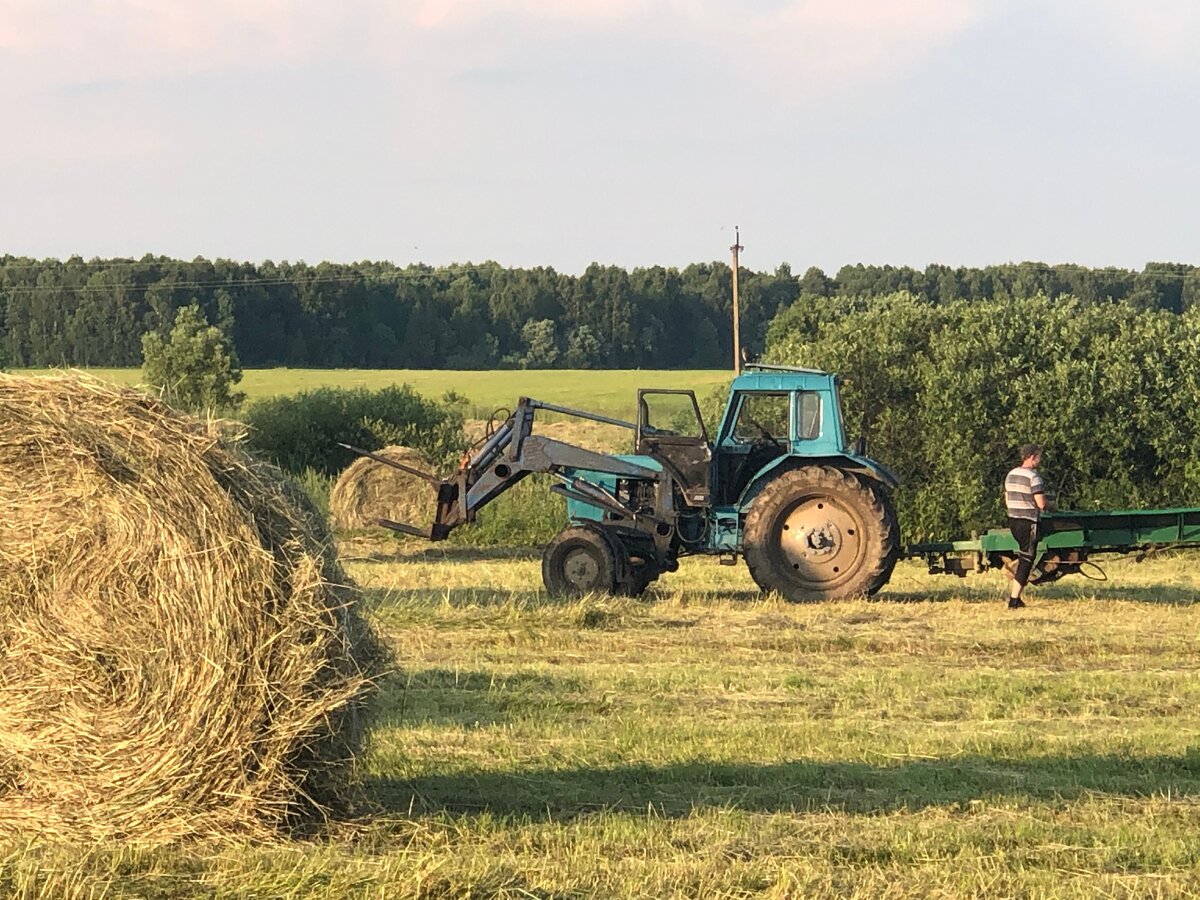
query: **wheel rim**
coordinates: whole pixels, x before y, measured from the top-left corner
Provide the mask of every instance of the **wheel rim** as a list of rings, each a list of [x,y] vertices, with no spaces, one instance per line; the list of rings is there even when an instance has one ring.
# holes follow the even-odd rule
[[[563,580],[574,589],[584,592],[594,590],[599,582],[601,573],[601,564],[594,553],[587,547],[579,546],[570,549],[563,555],[560,566],[560,570]]]
[[[780,516],[776,533],[776,544],[785,572],[801,587],[812,590],[827,590],[855,577],[865,557],[866,537],[861,519],[854,509],[828,496],[803,497]]]

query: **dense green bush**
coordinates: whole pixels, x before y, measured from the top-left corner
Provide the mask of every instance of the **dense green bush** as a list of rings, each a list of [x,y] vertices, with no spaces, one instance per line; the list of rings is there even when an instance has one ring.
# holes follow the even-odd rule
[[[728,404],[732,382],[732,378],[719,385],[714,386],[705,393],[701,393],[697,398],[698,402],[709,440],[715,442],[718,437],[717,433]]]
[[[868,436],[871,454],[903,479],[896,498],[905,538],[956,536],[1003,521],[1001,482],[1021,442],[1044,443],[1043,475],[1063,508],[1122,508],[1200,503],[1200,316],[1190,310],[1182,315],[1115,304],[1085,304],[1072,298],[973,301],[939,305],[902,293],[864,303],[830,303],[821,317],[793,314],[772,326],[768,356],[771,361],[824,368],[842,374],[848,432]]]
[[[249,449],[297,475],[310,471],[333,476],[345,469],[356,457],[353,453],[337,445],[341,442],[372,451],[390,445],[404,445],[424,451],[438,464],[454,463],[463,449],[461,398],[449,397],[444,403],[424,398],[406,384],[377,390],[321,388],[291,396],[281,396],[257,401],[248,408],[245,419],[250,431],[247,441]]]
[[[549,542],[567,523],[566,500],[549,489],[556,481],[551,476],[535,474],[519,482],[479,512],[476,522],[457,529],[450,539],[455,545],[477,547],[512,547],[541,546]]]

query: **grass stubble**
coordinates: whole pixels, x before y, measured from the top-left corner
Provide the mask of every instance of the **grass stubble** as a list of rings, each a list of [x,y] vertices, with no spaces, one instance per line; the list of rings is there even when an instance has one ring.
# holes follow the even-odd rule
[[[1027,611],[1006,610],[1000,577],[931,578],[914,564],[903,564],[876,601],[794,605],[757,595],[744,570],[691,560],[640,600],[555,601],[541,594],[536,553],[408,544],[361,535],[342,544],[342,561],[367,592],[370,613],[402,665],[384,683],[360,777],[371,807],[314,841],[200,844],[151,849],[103,844],[74,854],[40,842],[10,847],[0,862],[0,888],[16,896],[498,897],[1171,897],[1200,895],[1197,638],[1200,584],[1195,555],[1111,564],[1109,583],[1068,582],[1033,590]]]

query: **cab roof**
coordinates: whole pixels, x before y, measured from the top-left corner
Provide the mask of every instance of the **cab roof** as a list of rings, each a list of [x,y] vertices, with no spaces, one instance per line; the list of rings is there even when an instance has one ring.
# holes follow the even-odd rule
[[[733,380],[732,389],[736,391],[782,391],[809,390],[831,387],[836,378],[833,374],[819,370],[799,367],[769,365],[756,363],[747,365],[744,371]]]

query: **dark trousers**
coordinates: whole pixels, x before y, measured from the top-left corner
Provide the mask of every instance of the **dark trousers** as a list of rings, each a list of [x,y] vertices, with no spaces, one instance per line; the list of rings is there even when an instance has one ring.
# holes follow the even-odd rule
[[[1010,531],[1018,543],[1019,548],[1019,556],[1014,578],[1022,589],[1028,582],[1036,554],[1038,539],[1038,521],[1009,517],[1008,522]]]

